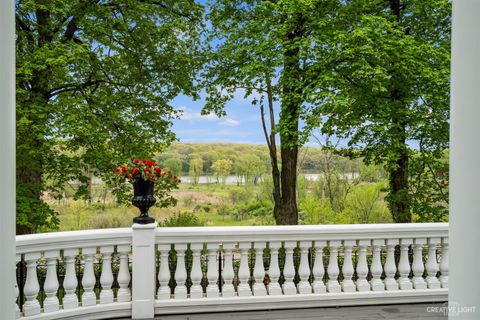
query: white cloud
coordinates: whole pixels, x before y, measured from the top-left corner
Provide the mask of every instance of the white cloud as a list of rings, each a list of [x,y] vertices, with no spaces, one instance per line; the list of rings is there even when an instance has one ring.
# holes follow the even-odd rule
[[[182,120],[193,121],[199,120],[216,121],[221,120],[215,114],[201,115],[201,113],[199,112],[194,112],[190,111],[187,107],[180,106],[177,110],[181,111],[180,119]]]
[[[240,124],[240,121],[230,118],[228,118],[224,120],[223,124],[227,125],[228,126],[232,127],[236,126]]]

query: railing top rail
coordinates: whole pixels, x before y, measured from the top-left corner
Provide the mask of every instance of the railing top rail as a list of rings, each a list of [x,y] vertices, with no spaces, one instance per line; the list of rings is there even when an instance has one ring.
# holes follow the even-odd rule
[[[337,240],[388,239],[433,238],[448,237],[448,223],[394,223],[390,224],[355,224],[333,225],[308,225],[286,226],[253,226],[219,227],[182,227],[156,228],[156,243],[163,244],[179,243],[202,242],[224,242],[255,241],[288,241]]]
[[[17,254],[53,250],[104,246],[109,245],[126,245],[131,244],[132,234],[132,228],[112,228],[110,229],[99,229],[89,230],[71,231],[44,233],[24,235],[16,236],[16,246]]]

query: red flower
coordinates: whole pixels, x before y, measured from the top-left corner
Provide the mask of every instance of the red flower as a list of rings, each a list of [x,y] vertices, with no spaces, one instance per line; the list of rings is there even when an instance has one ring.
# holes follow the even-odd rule
[[[114,171],[114,174],[118,175],[120,172],[120,171],[117,167]]]
[[[162,171],[161,170],[160,168],[156,168],[155,171],[157,176],[160,176]]]
[[[150,172],[151,169],[149,167],[145,167],[144,170],[146,172]]]
[[[132,175],[131,174],[127,174],[127,178],[130,179],[132,178]]]
[[[174,175],[172,179],[175,181],[177,180],[177,177],[175,176]]]
[[[152,176],[151,175],[150,172],[147,172],[146,175],[148,177]]]
[[[151,160],[147,160],[149,161],[146,161],[146,164],[149,166],[153,166],[154,164],[155,163]]]
[[[135,175],[136,175],[141,171],[137,168],[133,168],[132,170],[132,174]]]
[[[120,166],[121,169],[123,173],[126,173],[127,172],[127,168],[126,167],[122,165],[123,166]]]
[[[133,160],[134,165],[135,164],[138,164],[139,160],[137,159]]]

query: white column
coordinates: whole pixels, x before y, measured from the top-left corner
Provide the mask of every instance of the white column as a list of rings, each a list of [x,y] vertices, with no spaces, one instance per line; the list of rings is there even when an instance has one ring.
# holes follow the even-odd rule
[[[44,258],[46,259],[47,269],[47,273],[44,285],[44,289],[46,296],[43,305],[44,312],[53,312],[59,310],[59,301],[57,295],[59,284],[57,274],[57,260],[59,256],[59,250],[52,250],[44,252]]]
[[[387,252],[387,256],[384,270],[386,275],[385,282],[385,286],[388,291],[394,291],[399,289],[398,283],[395,279],[395,275],[397,271],[395,260],[395,246],[399,244],[398,239],[386,239]]]
[[[158,249],[160,253],[160,265],[158,275],[158,280],[160,285],[157,292],[157,299],[162,300],[166,300],[171,298],[171,291],[169,285],[170,278],[169,259],[169,252],[171,248],[169,244],[159,244]]]
[[[342,243],[339,241],[328,241],[330,253],[328,266],[327,270],[328,276],[327,288],[328,292],[335,293],[341,292],[341,287],[338,281],[339,270],[338,261],[338,248]]]
[[[132,303],[132,319],[154,318],[155,289],[156,285],[155,276],[156,269],[155,262],[156,253],[155,248],[155,233],[157,222],[143,225],[134,223],[132,227]]]
[[[0,282],[2,286],[0,293],[0,307],[2,319],[15,319],[15,302],[13,298],[15,294],[15,256],[16,252],[15,233],[15,212],[15,194],[16,190],[15,179],[15,77],[15,11],[14,7],[15,1],[0,1],[0,100],[1,104],[0,131],[0,166],[3,170],[0,188],[0,203],[2,204],[0,212],[0,250],[1,254],[0,273]]]
[[[468,319],[478,319],[480,310],[480,287],[477,276],[480,263],[480,257],[477,253],[480,240],[480,233],[477,229],[480,225],[480,215],[478,211],[480,171],[478,167],[480,156],[480,127],[479,123],[480,115],[479,93],[480,73],[480,18],[480,1],[474,0],[453,0],[451,81],[450,156],[450,217],[449,232],[451,244],[450,257],[450,263],[449,302],[459,304],[463,307],[476,307],[476,313],[460,313],[454,318],[459,320]],[[472,282],[472,278],[477,280]]]
[[[82,306],[90,306],[96,304],[96,296],[94,290],[94,288],[96,281],[94,273],[93,259],[96,252],[96,247],[90,247],[88,248],[83,248],[82,252],[84,259],[84,273],[82,277],[82,286],[84,290],[81,301],[82,301]]]
[[[323,261],[323,250],[326,245],[326,241],[315,241],[314,245],[315,247],[315,259],[313,268],[312,272],[314,277],[313,288],[313,293],[326,293],[326,287],[323,281],[323,278],[325,273],[325,269]]]
[[[30,316],[35,315],[40,313],[40,304],[37,298],[40,288],[37,276],[37,260],[41,257],[41,253],[25,253],[26,269],[26,280],[24,288],[24,292],[26,300],[23,306],[24,316]]]
[[[359,252],[357,265],[356,270],[358,278],[356,284],[358,291],[370,291],[370,285],[366,279],[369,271],[367,261],[367,249],[370,243],[370,240],[359,240],[357,246],[358,244],[358,250]]]
[[[414,239],[414,247],[413,245],[414,255],[412,265],[412,271],[414,275],[412,280],[413,288],[418,289],[427,289],[427,284],[423,278],[423,274],[425,270],[423,262],[423,247],[426,243],[426,239],[422,238]]]
[[[293,281],[295,276],[295,271],[293,257],[294,249],[296,246],[296,242],[284,242],[285,253],[286,251],[285,263],[283,273],[285,280],[283,284],[283,291],[285,295],[293,295],[297,293],[296,287]]]
[[[75,293],[77,286],[77,281],[75,269],[75,259],[78,254],[78,249],[65,249],[63,252],[63,257],[65,265],[65,277],[63,282],[63,286],[65,294],[62,300],[63,309],[70,309],[78,307],[78,299]]]
[[[310,285],[309,278],[311,273],[310,266],[308,258],[309,250],[312,245],[312,241],[300,241],[300,252],[301,254],[300,259],[300,263],[298,273],[299,273],[300,281],[298,284],[298,292],[301,294],[308,294],[312,293],[312,286]]]
[[[282,295],[282,290],[280,286],[278,281],[281,274],[280,271],[278,257],[278,249],[282,247],[280,242],[269,242],[270,256],[270,263],[268,273],[270,279],[270,283],[268,285],[268,291],[269,295]]]
[[[201,258],[200,260],[201,251],[203,248],[203,243],[193,243],[189,246],[192,251],[192,269],[190,274],[191,282],[192,280],[192,285],[190,289],[190,297],[195,299],[203,297],[203,289],[201,286],[201,281],[203,277],[201,266]]]
[[[16,318],[20,318],[22,314],[18,304],[19,293],[19,289],[16,275],[15,276],[15,304]],[[17,266],[21,259],[21,255],[16,255],[16,259],[15,261]],[[20,263],[19,268],[22,268],[22,264],[21,265]]]
[[[448,242],[449,238],[442,238],[442,252],[440,264],[439,268],[441,273],[440,280],[442,289],[443,288],[448,288],[449,268],[449,257],[448,248],[449,244]]]
[[[174,297],[176,299],[187,299],[187,289],[186,285],[187,275],[185,261],[185,252],[187,248],[187,244],[175,244],[175,248],[177,260],[175,275],[176,287],[175,286]]]
[[[385,285],[381,279],[381,274],[382,276],[383,269],[381,261],[381,250],[385,243],[384,239],[379,239],[375,240],[372,240],[373,252],[372,262],[371,269],[372,278],[370,282],[371,287],[372,291],[385,291]]]
[[[253,295],[258,296],[267,296],[267,291],[265,285],[263,282],[265,277],[265,270],[263,262],[263,251],[266,246],[266,242],[254,242],[255,256],[255,262],[253,275],[255,280],[253,287]]]
[[[129,268],[129,258],[128,256],[131,249],[131,245],[119,245],[117,248],[117,252],[119,256],[120,263],[118,275],[117,280],[119,287],[117,294],[117,302],[129,302],[131,299],[131,295],[129,287],[128,288],[131,278]]]
[[[400,290],[409,290],[413,289],[413,285],[409,278],[410,268],[409,258],[408,254],[409,246],[413,243],[412,239],[400,239],[400,259],[398,267],[398,271],[401,277],[398,279]]]
[[[100,283],[102,287],[100,294],[100,303],[102,304],[113,303],[113,298],[114,298],[113,294],[112,285],[114,280],[112,270],[111,262],[112,258],[112,254],[114,250],[114,246],[102,246],[100,250],[101,250],[102,260],[102,270],[100,278]]]
[[[217,258],[219,245],[216,243],[207,243],[208,257],[208,265],[207,274],[208,284],[206,292],[208,298],[212,298],[219,297],[219,288],[217,283],[219,274],[218,266],[219,267]]]
[[[248,262],[248,252],[251,247],[251,242],[239,242],[239,248],[241,252],[241,256],[240,265],[238,273],[239,284],[237,288],[239,296],[251,296],[252,294],[249,283],[248,282],[250,278],[250,272]]]
[[[347,240],[343,241],[344,253],[344,262],[342,268],[343,280],[341,285],[343,292],[356,292],[356,287],[352,279],[354,273],[354,269],[352,261],[352,249],[355,244],[355,240]]]
[[[440,282],[437,277],[437,274],[439,270],[439,266],[437,260],[437,255],[436,253],[437,247],[440,242],[440,238],[428,238],[428,256],[426,264],[427,277],[426,281],[428,288],[433,289],[439,289],[441,286]]]

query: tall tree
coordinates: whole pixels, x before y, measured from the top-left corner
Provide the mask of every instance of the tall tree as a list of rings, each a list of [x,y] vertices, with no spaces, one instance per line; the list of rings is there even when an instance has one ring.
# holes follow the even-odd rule
[[[174,134],[168,130],[172,120],[177,114],[169,102],[180,93],[197,97],[194,76],[199,64],[197,52],[202,12],[202,7],[191,1],[153,0],[99,1],[16,0],[17,66],[17,233],[35,232],[41,226],[55,225],[55,213],[42,201],[47,179],[54,190],[60,191],[66,183],[76,181],[80,183],[79,194],[88,192],[88,173],[95,169],[94,175],[101,175],[110,171],[115,161],[133,157],[150,157],[174,139]]]
[[[440,202],[431,203],[426,207],[418,200],[425,188],[411,188],[411,182],[423,178],[423,173],[433,168],[439,168],[443,153],[448,147],[449,90],[450,32],[451,4],[448,0],[377,0],[373,1],[353,0],[338,14],[348,17],[342,31],[338,31],[330,40],[327,66],[334,71],[329,78],[333,94],[318,96],[319,113],[328,117],[323,126],[324,132],[348,139],[350,155],[363,157],[367,163],[372,162],[383,165],[389,176],[389,192],[386,199],[395,222],[411,222],[412,211],[420,214],[429,207],[436,207]],[[446,186],[436,182],[434,186],[440,188],[439,195],[446,195]],[[412,158],[412,149],[419,149],[420,156]],[[325,45],[318,49],[323,52]],[[448,201],[448,197],[443,197],[443,201]]]
[[[314,43],[320,44],[331,34],[336,9],[341,1],[327,0],[275,1],[244,1],[219,0],[210,3],[208,18],[211,23],[209,38],[209,61],[204,76],[207,89],[207,101],[203,113],[214,112],[220,116],[225,114],[224,105],[240,91],[253,98],[253,104],[260,107],[262,124],[270,155],[273,183],[274,213],[276,224],[298,224],[298,214],[296,194],[298,150],[308,135],[309,128],[304,128],[299,124],[309,112],[309,101],[319,89],[321,80],[312,66],[323,61],[322,53],[311,51]],[[280,107],[279,120],[275,119],[275,105],[278,101]],[[281,142],[278,149],[277,133]]]

